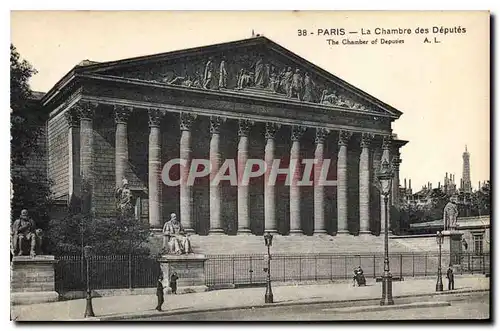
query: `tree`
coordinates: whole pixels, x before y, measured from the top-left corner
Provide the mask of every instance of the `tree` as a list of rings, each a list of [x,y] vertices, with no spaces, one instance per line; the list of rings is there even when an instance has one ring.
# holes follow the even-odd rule
[[[138,221],[133,217],[96,218],[89,214],[80,213],[76,214],[71,214],[64,219],[51,221],[49,228],[50,249],[53,255],[80,255],[84,246],[89,245],[93,247],[93,254],[98,255],[118,255],[131,254],[135,255],[148,254],[150,250],[144,245],[148,239],[150,232],[149,225]]]
[[[37,141],[40,131],[40,124],[43,123],[42,117],[36,106],[32,99],[33,94],[29,84],[29,79],[37,72],[30,63],[25,60],[20,58],[20,55],[14,45],[10,45],[10,96],[11,118],[11,162],[16,165],[24,165],[31,153],[38,150]]]
[[[430,221],[442,219],[443,217],[443,212],[444,208],[449,201],[449,196],[442,190],[440,188],[436,189],[433,189],[431,193],[431,205],[428,211],[427,219]]]
[[[50,187],[43,167],[37,166],[37,162],[44,162],[40,156],[46,151],[39,149],[38,140],[45,122],[44,115],[39,108],[38,103],[33,97],[32,91],[29,85],[29,79],[37,72],[30,63],[21,58],[15,47],[11,43],[10,52],[10,96],[11,118],[11,182],[12,188],[11,213],[11,221],[18,217],[20,212],[24,208],[29,209],[30,214],[40,228],[45,229],[49,219],[49,208],[51,203],[50,194]],[[33,163],[28,167],[29,162]]]
[[[472,208],[472,214],[476,216],[483,215],[491,215],[491,206],[490,183],[488,180],[483,186],[473,193],[471,197]]]

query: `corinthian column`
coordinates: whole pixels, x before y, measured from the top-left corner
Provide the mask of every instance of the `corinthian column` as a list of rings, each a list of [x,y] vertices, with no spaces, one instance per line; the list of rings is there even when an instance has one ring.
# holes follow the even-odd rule
[[[79,112],[80,118],[80,172],[82,183],[82,187],[83,207],[82,205],[83,212],[87,213],[92,211],[93,201],[94,174],[93,163],[93,120],[97,104],[88,102],[79,102],[76,107]]]
[[[325,215],[324,196],[324,183],[320,183],[319,181],[321,174],[324,158],[324,143],[325,139],[329,132],[329,130],[322,128],[317,128],[316,131],[316,135],[315,144],[316,142],[315,157],[316,163],[314,166],[314,183],[315,181],[314,190],[314,234],[319,234],[326,233]]]
[[[400,205],[400,194],[399,189],[400,181],[399,183],[400,177],[399,179],[400,164],[402,160],[400,159],[399,152],[392,160],[392,164],[394,172],[394,176],[392,184],[393,184],[392,191],[392,205],[396,207],[399,211]]]
[[[381,165],[384,160],[386,160],[390,163],[390,151],[392,140],[391,136],[385,136],[383,137],[382,146],[382,152]],[[383,234],[385,230],[385,207],[383,195],[380,196],[381,212],[381,234]],[[388,211],[388,218],[387,223],[390,227],[390,206],[391,196],[389,196]]]
[[[360,228],[360,234],[370,234],[370,181],[369,148],[371,143],[375,135],[368,133],[363,133],[361,139],[361,150],[359,166],[359,206]]]
[[[122,182],[125,177],[126,168],[128,161],[129,156],[128,153],[127,121],[129,116],[132,111],[132,107],[118,106],[114,105],[116,127],[115,140],[115,181],[116,187],[122,187]]]
[[[180,113],[180,128],[181,132],[180,143],[180,159],[184,160],[185,164],[180,166],[180,220],[186,232],[190,233],[194,233],[194,226],[192,217],[193,213],[193,203],[192,186],[188,185],[188,177],[191,164],[191,131],[192,123],[195,118],[194,115],[187,113]]]
[[[220,126],[224,120],[220,117],[212,116],[210,118],[210,131],[211,135],[210,146],[210,150],[209,154],[211,167],[210,176],[210,227],[209,234],[222,234],[224,233],[221,220],[221,202],[220,183],[214,183],[213,180],[218,172],[221,164],[221,155],[219,150],[220,144]]]
[[[300,139],[307,128],[300,126],[293,126],[291,136],[292,144],[290,154],[290,171],[294,171],[290,174],[291,178],[290,187],[290,234],[302,234],[301,224],[300,193],[300,186],[296,185],[300,178],[301,169],[300,164]]]
[[[160,126],[162,114],[161,110],[157,109],[149,109],[149,125],[150,129],[149,142],[148,178],[149,187],[148,189],[149,195],[149,218],[150,226],[154,228],[162,228],[162,203],[161,198],[162,194],[161,171],[161,135]]]
[[[248,185],[243,185],[242,180],[248,158],[248,136],[252,123],[250,120],[240,120],[238,134],[239,134],[238,155],[238,234],[250,234],[249,202],[249,189]]]
[[[75,109],[71,107],[65,114],[68,125],[68,164],[69,186],[70,208],[74,209],[75,208],[80,208],[78,200],[81,196],[80,160],[80,123],[79,112]]]
[[[275,123],[267,122],[266,125],[265,137],[266,141],[265,150],[265,159],[266,167],[264,189],[265,227],[266,232],[276,233],[278,228],[276,218],[276,206],[275,187],[275,183],[269,183],[269,179],[274,158],[275,150],[275,136],[277,131],[280,127],[280,125]]]
[[[347,221],[348,213],[347,188],[347,148],[348,142],[352,135],[352,133],[347,131],[340,131],[339,134],[338,147],[339,145],[337,164],[337,219],[338,225],[337,230],[337,234],[349,234]]]

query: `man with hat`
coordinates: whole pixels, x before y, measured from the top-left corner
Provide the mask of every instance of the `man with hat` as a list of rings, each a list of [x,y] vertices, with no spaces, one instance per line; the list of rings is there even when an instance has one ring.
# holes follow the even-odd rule
[[[23,244],[24,240],[30,241],[30,255],[33,256],[35,255],[36,240],[35,226],[35,222],[28,216],[28,210],[23,209],[19,218],[14,222],[12,227],[13,237],[13,253],[17,252],[18,257],[19,256],[23,255]]]

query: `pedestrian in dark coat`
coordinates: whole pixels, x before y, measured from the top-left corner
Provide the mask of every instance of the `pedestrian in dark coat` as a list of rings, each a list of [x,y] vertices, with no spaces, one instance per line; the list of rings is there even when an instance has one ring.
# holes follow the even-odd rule
[[[448,270],[447,271],[446,277],[448,280],[448,290],[454,290],[454,276],[452,266],[449,266]]]
[[[170,286],[173,294],[178,294],[176,293],[177,289],[177,281],[179,277],[178,276],[176,272],[173,272],[170,279]]]
[[[161,311],[162,311],[162,306],[164,302],[164,292],[163,279],[163,275],[161,275],[158,277],[157,286],[157,293],[156,291],[157,299],[157,305],[156,310]]]

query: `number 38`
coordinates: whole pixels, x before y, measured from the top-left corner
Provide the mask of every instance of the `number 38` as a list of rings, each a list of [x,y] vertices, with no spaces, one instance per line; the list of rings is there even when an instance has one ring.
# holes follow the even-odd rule
[[[298,29],[298,36],[306,36],[307,34],[307,30],[305,29]]]

